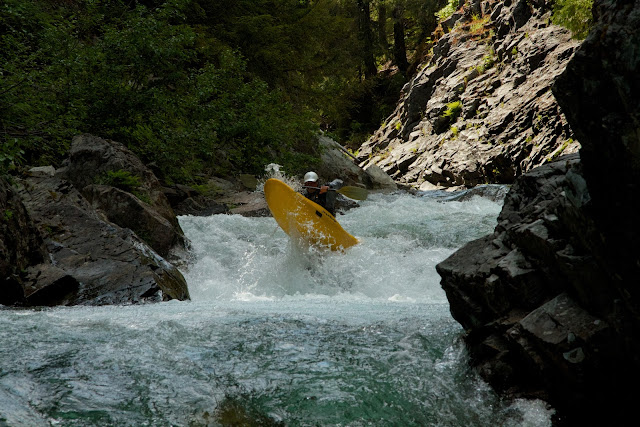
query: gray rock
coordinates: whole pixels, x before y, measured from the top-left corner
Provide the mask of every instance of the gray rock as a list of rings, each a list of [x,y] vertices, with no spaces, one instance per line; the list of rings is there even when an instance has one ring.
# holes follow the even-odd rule
[[[56,176],[37,175],[18,181],[19,194],[40,235],[44,236],[45,256],[37,262],[31,262],[26,270],[22,283],[26,305],[64,305],[87,304],[96,305],[132,303],[173,299],[188,299],[189,295],[186,283],[180,272],[149,247],[130,230],[113,224],[91,206],[78,190],[68,182]]]
[[[29,169],[29,173],[33,175],[41,174],[44,175],[54,176],[56,171],[54,167],[50,165],[48,166],[34,167]]]
[[[416,188],[472,186],[488,183],[510,184],[518,176],[561,155],[577,152],[579,145],[550,89],[554,80],[564,69],[579,43],[571,39],[569,32],[559,27],[546,25],[549,20],[550,2],[507,1],[466,2],[465,11],[452,16],[447,27],[452,29],[437,42],[431,60],[405,86],[395,111],[375,134],[360,147],[358,157],[361,166],[377,165],[398,183]],[[473,14],[480,7],[490,19],[486,33],[480,37],[469,37],[469,23]],[[460,103],[459,112],[446,113],[456,101]],[[493,28],[495,35],[491,36],[489,28]]]
[[[592,207],[580,158],[574,154],[537,168],[517,179],[507,195],[494,233],[466,245],[436,267],[449,300],[452,314],[467,330],[466,339],[475,367],[493,386],[513,397],[525,396],[546,399],[566,417],[595,421],[598,414],[584,408],[596,408],[603,403],[616,409],[616,416],[631,407],[621,383],[630,386],[635,382],[626,375],[639,372],[638,341],[631,338],[639,319],[630,308],[636,303],[632,294],[624,290],[619,271],[612,269],[611,254],[602,243],[602,233],[592,216]]]
[[[335,141],[325,136],[320,136],[319,141],[321,152],[321,163],[317,171],[320,176],[327,181],[335,179],[341,179],[345,185],[356,186],[363,186],[369,188],[393,190],[397,188],[395,182],[383,171],[378,168],[364,169],[358,166],[356,162],[356,158]]]
[[[164,256],[168,255],[174,246],[178,238],[173,224],[150,205],[142,201],[133,194],[108,185],[89,185],[83,188],[83,194],[93,208],[100,210],[110,222],[129,228],[135,232],[137,236],[150,245],[155,251]]]
[[[0,177],[0,305],[10,305],[25,303],[24,282],[24,271],[31,266],[42,263],[47,257],[46,247],[36,227],[16,191],[6,179]]]
[[[160,183],[151,170],[144,165],[133,153],[120,143],[85,134],[73,138],[69,157],[65,168],[61,169],[60,175],[70,182],[88,198],[90,199],[96,208],[103,210],[108,218],[119,226],[131,229],[151,245],[154,250],[164,257],[169,255],[172,250],[179,252],[185,249],[186,243],[182,229]],[[108,183],[108,172],[125,172],[139,180],[139,185],[134,189],[127,189],[127,192],[133,192],[137,195],[127,196],[115,190],[108,191],[103,187],[98,198],[94,185]],[[155,227],[162,222],[162,227]],[[144,219],[151,219],[146,223]],[[107,199],[108,194],[111,198]]]
[[[247,190],[242,192],[235,192],[218,200],[220,202],[231,207],[228,213],[251,217],[262,217],[271,215],[265,199],[264,194],[260,191],[248,192]]]

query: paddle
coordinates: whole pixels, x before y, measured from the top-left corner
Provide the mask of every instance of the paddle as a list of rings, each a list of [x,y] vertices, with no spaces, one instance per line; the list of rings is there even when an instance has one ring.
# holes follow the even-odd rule
[[[348,198],[355,200],[366,200],[368,195],[368,191],[364,188],[353,186],[344,186],[338,189],[334,189],[330,188],[329,191],[336,191],[341,194]],[[307,188],[313,188],[317,189],[320,187],[304,186],[302,187]]]

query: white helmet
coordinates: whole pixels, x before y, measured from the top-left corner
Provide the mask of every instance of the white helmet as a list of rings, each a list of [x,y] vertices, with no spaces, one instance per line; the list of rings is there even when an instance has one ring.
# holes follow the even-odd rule
[[[309,171],[311,172],[307,172],[304,177],[304,182],[315,182],[319,179],[317,174],[315,172]]]

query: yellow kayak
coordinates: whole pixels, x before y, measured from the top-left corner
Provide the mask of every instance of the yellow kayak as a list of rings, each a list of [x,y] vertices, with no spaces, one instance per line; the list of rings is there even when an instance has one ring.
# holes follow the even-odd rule
[[[356,238],[344,230],[335,218],[326,209],[302,195],[280,180],[271,178],[267,180],[264,186],[264,193],[269,208],[273,216],[279,225],[289,236],[303,239],[311,244],[326,247],[332,250],[343,250],[359,243]]]

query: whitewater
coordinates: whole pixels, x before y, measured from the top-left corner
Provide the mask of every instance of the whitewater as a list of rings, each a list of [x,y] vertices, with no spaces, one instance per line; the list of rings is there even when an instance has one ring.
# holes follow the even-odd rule
[[[206,425],[363,426],[550,426],[553,410],[540,401],[503,402],[468,366],[468,357],[462,340],[463,328],[452,318],[434,266],[467,242],[492,232],[502,203],[480,197],[460,198],[460,194],[434,192],[415,195],[402,192],[371,195],[367,201],[337,217],[342,226],[361,241],[343,254],[292,243],[271,217],[251,218],[234,215],[178,218],[190,244],[190,255],[181,269],[189,286],[191,301],[125,306],[0,309],[0,426],[99,426],[108,425],[197,426]]]

